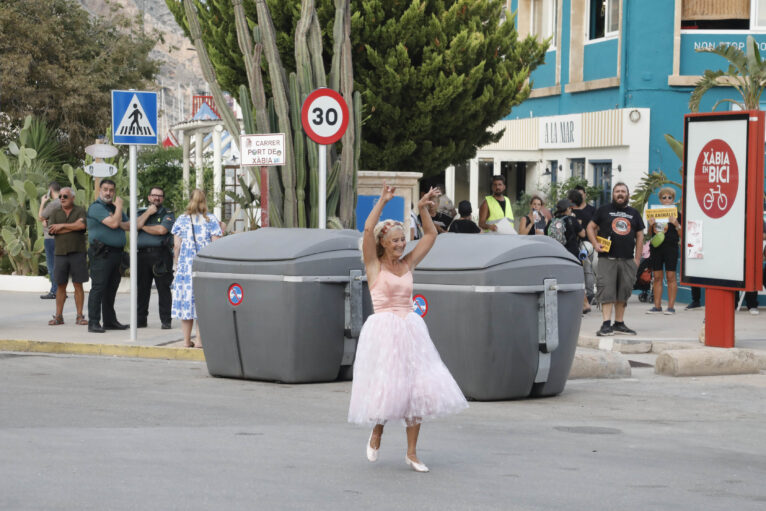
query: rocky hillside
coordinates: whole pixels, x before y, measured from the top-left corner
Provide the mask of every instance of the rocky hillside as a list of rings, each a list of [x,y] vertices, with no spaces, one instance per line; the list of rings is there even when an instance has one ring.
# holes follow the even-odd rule
[[[110,18],[118,13],[131,18],[136,18],[142,11],[145,29],[149,31],[158,30],[165,42],[158,42],[152,52],[151,56],[162,63],[154,89],[159,92],[159,131],[163,139],[167,135],[168,127],[178,122],[189,118],[191,111],[191,97],[195,94],[205,94],[209,89],[203,78],[195,50],[178,25],[163,0],[79,0],[83,7],[94,16]]]

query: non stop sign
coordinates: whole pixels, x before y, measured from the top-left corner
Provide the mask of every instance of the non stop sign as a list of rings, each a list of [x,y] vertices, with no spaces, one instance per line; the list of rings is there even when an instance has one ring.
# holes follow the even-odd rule
[[[309,137],[318,144],[327,145],[337,142],[345,133],[349,120],[349,113],[347,105],[342,96],[334,90],[327,88],[321,88],[314,91],[307,97],[302,106],[301,117],[303,127]]]

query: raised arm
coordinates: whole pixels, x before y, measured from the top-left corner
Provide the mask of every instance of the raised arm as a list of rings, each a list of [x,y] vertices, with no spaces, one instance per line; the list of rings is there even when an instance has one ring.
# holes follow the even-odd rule
[[[437,230],[428,211],[428,206],[434,204],[440,194],[439,188],[432,188],[420,200],[418,204],[418,209],[420,213],[424,234],[410,253],[404,258],[411,270],[413,270],[432,248],[438,234]]]
[[[379,199],[376,203],[366,219],[364,229],[362,241],[362,249],[363,259],[367,272],[368,283],[372,284],[376,278],[380,268],[380,264],[377,255],[377,245],[374,233],[374,229],[378,222],[383,209],[385,205],[394,195],[396,187],[389,186],[384,182]]]

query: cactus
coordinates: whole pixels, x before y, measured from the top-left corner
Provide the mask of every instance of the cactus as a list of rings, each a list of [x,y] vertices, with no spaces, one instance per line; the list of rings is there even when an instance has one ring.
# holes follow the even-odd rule
[[[328,181],[327,192],[327,217],[337,217],[343,226],[352,227],[354,223],[356,173],[361,145],[361,96],[353,91],[353,76],[351,68],[350,29],[350,0],[335,0],[336,14],[332,71],[328,77],[324,69],[322,37],[314,0],[302,0],[300,18],[296,27],[295,40],[296,71],[287,75],[277,49],[275,30],[266,0],[252,0],[256,7],[257,21],[250,32],[242,0],[231,0],[239,47],[245,64],[248,86],[241,86],[238,92],[242,108],[245,133],[281,132],[285,134],[286,165],[280,169],[269,167],[270,189],[269,193],[270,219],[273,226],[318,226],[318,146],[303,133],[300,112],[304,99],[316,88],[327,86],[329,77],[330,87],[341,92],[346,99],[351,117],[339,153],[332,146],[327,152]],[[230,125],[231,110],[217,97],[221,90],[215,79],[210,60],[202,44],[194,0],[183,0],[192,39],[197,48],[204,74],[222,111],[227,128],[232,133],[237,132]],[[266,98],[261,63],[262,54],[266,60],[272,96]],[[253,172],[255,179],[259,180],[259,172]]]

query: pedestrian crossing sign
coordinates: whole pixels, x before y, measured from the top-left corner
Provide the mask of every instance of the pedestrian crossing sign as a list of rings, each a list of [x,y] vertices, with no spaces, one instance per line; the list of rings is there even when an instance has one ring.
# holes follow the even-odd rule
[[[158,144],[157,133],[157,94],[153,92],[112,90],[112,123],[113,143],[120,145],[154,145]]]

